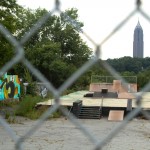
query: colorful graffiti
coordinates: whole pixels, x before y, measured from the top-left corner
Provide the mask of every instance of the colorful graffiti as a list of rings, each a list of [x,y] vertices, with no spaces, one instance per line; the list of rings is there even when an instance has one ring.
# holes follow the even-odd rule
[[[18,75],[7,75],[7,72],[2,78],[0,81],[0,101],[6,99],[12,98],[16,99],[19,98],[20,92],[20,81],[18,77]]]

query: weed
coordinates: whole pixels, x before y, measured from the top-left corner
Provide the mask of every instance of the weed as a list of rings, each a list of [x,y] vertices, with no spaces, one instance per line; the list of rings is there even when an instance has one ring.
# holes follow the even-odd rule
[[[8,119],[10,116],[10,112],[9,112],[5,110],[5,119]]]
[[[18,123],[18,122],[15,116],[10,116],[7,120],[8,123],[13,124]]]
[[[26,117],[30,119],[37,119],[47,110],[49,106],[45,107],[47,106],[40,107],[38,108],[39,109],[35,108],[35,105],[39,102],[47,100],[48,99],[43,99],[43,98],[39,96],[35,96],[27,95],[20,103],[18,107],[15,112],[16,115],[22,116]]]
[[[49,99],[47,96],[47,98],[43,98],[39,96],[26,95],[21,101],[10,101],[0,102],[0,107],[4,112],[4,118],[10,123],[17,123],[16,116],[21,116],[26,117],[30,119],[37,119],[50,107],[48,106],[43,106],[36,108],[35,107],[38,102],[40,102],[45,101]],[[55,118],[59,118],[61,115],[62,114],[58,111],[57,111],[50,115],[48,119]]]

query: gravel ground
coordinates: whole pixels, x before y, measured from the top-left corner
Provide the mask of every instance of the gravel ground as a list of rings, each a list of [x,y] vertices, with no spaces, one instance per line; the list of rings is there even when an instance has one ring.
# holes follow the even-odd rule
[[[23,148],[26,150],[51,150],[49,149],[56,150],[80,150],[78,149],[86,150],[90,150],[94,149],[94,143],[91,142],[88,137],[83,134],[78,127],[77,127],[68,120],[64,118],[56,119],[45,121],[41,127],[30,137],[23,143]],[[150,150],[150,123],[148,120],[138,119],[134,119],[129,122],[127,126],[120,131],[111,141],[107,142],[105,146],[101,149],[108,150],[125,150],[123,149],[130,150]],[[87,119],[78,120],[89,130],[90,130],[93,135],[99,140],[100,140],[107,136],[112,129],[113,129],[122,122],[116,122],[108,121],[106,117],[99,120]],[[11,127],[19,137],[25,134],[30,128],[34,127],[36,121],[26,120],[24,119],[19,122],[15,124],[10,124]],[[15,145],[13,141],[1,125],[0,128],[0,134],[1,132],[0,141],[0,150],[10,150],[15,149]]]

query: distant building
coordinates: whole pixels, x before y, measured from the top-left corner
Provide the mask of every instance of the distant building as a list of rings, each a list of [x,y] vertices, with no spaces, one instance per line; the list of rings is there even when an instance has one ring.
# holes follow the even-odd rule
[[[141,26],[139,20],[134,30],[134,34],[133,49],[133,57],[142,58],[143,58],[143,52],[144,54],[143,48],[144,50],[143,34],[143,30]]]

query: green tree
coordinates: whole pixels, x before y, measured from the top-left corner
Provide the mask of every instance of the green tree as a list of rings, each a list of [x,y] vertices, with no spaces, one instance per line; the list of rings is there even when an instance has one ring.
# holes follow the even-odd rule
[[[143,68],[141,69],[150,69],[150,57],[145,57],[147,58],[142,59],[142,66]]]
[[[149,73],[150,75],[150,69],[146,69],[148,70],[145,70],[141,72],[139,72],[137,76],[138,84],[140,89],[144,87],[146,84],[150,82],[150,78]],[[149,90],[150,92],[150,89]]]
[[[90,58],[91,52],[90,48],[87,46],[85,42],[81,39],[80,35],[79,30],[76,29],[76,27],[72,26],[65,16],[68,15],[73,19],[75,19],[78,24],[78,28],[80,28],[84,25],[78,21],[78,17],[77,10],[75,9],[70,9],[66,11],[61,13],[60,16],[50,16],[46,23],[42,25],[42,26],[27,42],[24,46],[26,58],[28,58],[32,64],[42,72],[56,87],[59,87],[70,75],[86,61]],[[34,10],[26,9],[28,10],[24,10],[24,16],[22,22],[22,29],[18,34],[19,38],[23,37],[24,33],[28,31],[46,12],[47,14],[47,10],[43,9],[39,9],[32,11]],[[17,65],[15,69],[20,70],[20,74],[23,71],[20,65]]]
[[[0,3],[0,23],[14,36],[16,36],[17,31],[19,28],[21,24],[18,19],[18,15],[21,9],[22,9],[18,4],[17,6],[16,0],[2,0]],[[2,67],[5,63],[11,59],[14,54],[13,47],[5,38],[0,32],[0,57],[1,55],[0,67]]]
[[[134,58],[125,56],[125,57],[120,58],[116,59],[108,59],[107,62],[114,68],[119,72],[125,72],[125,71],[137,73],[143,69],[143,65],[142,63],[143,59],[139,58]]]

